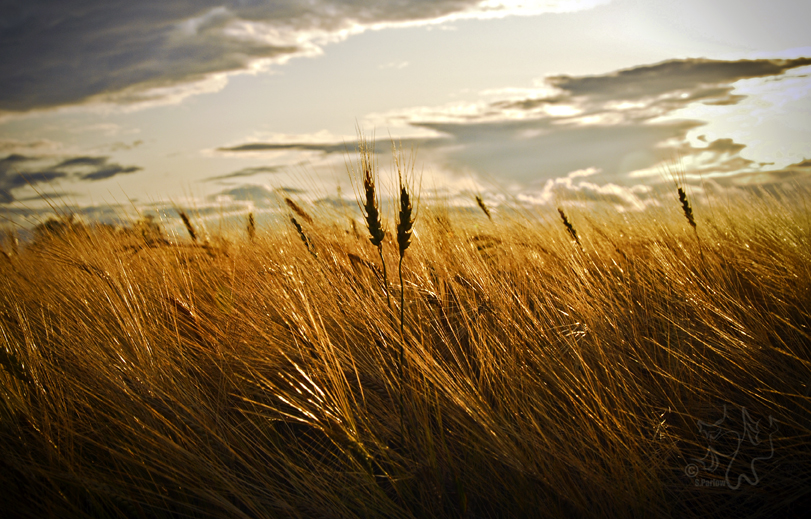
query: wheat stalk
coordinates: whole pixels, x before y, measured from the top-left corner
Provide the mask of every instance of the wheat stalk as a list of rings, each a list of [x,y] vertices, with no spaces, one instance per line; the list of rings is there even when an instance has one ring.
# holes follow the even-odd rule
[[[361,136],[359,140],[358,149],[360,160],[359,166],[362,173],[363,187],[363,202],[362,209],[369,233],[370,241],[378,250],[383,270],[383,281],[389,310],[391,310],[391,303],[388,285],[386,266],[382,250],[382,244],[386,234],[380,217],[379,200],[376,190],[376,178],[372,154],[369,148],[369,143]]]
[[[398,173],[399,199],[399,209],[396,222],[398,251],[399,255],[398,270],[400,285],[400,327],[401,337],[398,368],[401,387],[400,396],[401,428],[404,432],[404,424],[403,405],[405,382],[404,376],[405,368],[405,351],[404,316],[405,312],[404,299],[403,262],[406,250],[410,247],[415,217],[412,202],[412,188],[404,174],[405,165],[401,150],[397,151],[396,145],[392,144],[395,164]],[[405,174],[408,175],[408,169]]]

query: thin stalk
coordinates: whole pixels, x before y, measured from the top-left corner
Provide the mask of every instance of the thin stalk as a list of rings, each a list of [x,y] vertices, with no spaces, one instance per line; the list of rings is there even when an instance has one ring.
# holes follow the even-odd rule
[[[393,144],[393,151],[398,175],[400,192],[399,205],[399,211],[397,215],[397,240],[399,256],[398,270],[401,290],[400,295],[400,326],[401,338],[398,367],[401,388],[400,401],[401,429],[405,435],[403,408],[404,410],[405,376],[405,346],[404,323],[405,312],[404,301],[403,262],[405,253],[411,242],[415,217],[411,199],[413,189],[410,185],[408,178],[404,178],[404,171],[407,167],[402,156]]]
[[[398,266],[399,278],[401,288],[400,295],[400,329],[401,337],[398,367],[398,375],[400,382],[400,400],[399,405],[400,409],[401,429],[402,433],[405,434],[404,419],[404,392],[405,384],[404,375],[405,353],[404,320],[404,288],[402,266],[404,254],[400,253]]]
[[[387,299],[387,303],[390,313],[392,308],[390,297],[390,291],[388,286],[388,282],[386,264],[383,255],[382,242],[378,246],[379,256],[381,260],[383,276],[384,290],[386,294]]]

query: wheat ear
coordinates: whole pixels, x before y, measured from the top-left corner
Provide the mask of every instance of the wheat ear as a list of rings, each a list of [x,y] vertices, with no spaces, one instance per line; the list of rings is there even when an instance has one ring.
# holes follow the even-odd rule
[[[391,310],[391,303],[388,285],[386,265],[382,251],[382,244],[385,237],[385,233],[380,216],[379,202],[376,190],[375,171],[374,173],[372,156],[367,143],[361,136],[358,149],[360,157],[360,167],[362,171],[363,179],[364,196],[363,209],[365,220],[370,234],[369,238],[371,243],[377,247],[383,270],[383,275],[384,289],[386,294],[389,310]]]
[[[197,235],[188,215],[186,212],[181,210],[179,211],[179,215],[185,227],[193,242],[197,242]]]
[[[308,251],[312,256],[316,258],[318,257],[316,252],[309,237],[305,234],[302,227],[299,223],[294,216],[289,219],[296,229],[298,234]]]
[[[287,196],[284,200],[290,209],[305,221],[309,224],[313,225],[313,220],[311,216],[307,213],[294,201]]]
[[[576,231],[575,229],[567,217],[565,213],[562,208],[558,207],[557,209],[559,213],[563,223],[568,232],[572,238],[581,249],[582,246]]]
[[[254,241],[256,232],[255,220],[252,211],[248,216],[247,225],[246,230],[250,241]]]
[[[475,197],[478,205],[487,217],[492,221],[492,217],[489,209],[480,195],[478,195]]]
[[[678,187],[679,200],[681,204],[683,212],[690,225],[691,225],[695,231],[697,227],[694,217],[692,207],[691,207],[685,191],[682,187]]]

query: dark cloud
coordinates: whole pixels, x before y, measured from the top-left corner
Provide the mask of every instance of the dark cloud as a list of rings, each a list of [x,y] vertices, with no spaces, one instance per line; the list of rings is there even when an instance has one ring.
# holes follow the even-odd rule
[[[499,109],[514,109],[530,111],[545,105],[553,105],[564,101],[568,101],[568,97],[564,96],[554,96],[552,97],[526,99],[511,101],[498,101],[491,104],[491,107]]]
[[[327,143],[309,143],[305,142],[279,143],[266,142],[268,143],[249,143],[227,147],[219,147],[217,151],[230,153],[276,151],[308,151],[319,152],[327,155],[332,154],[354,154],[356,150],[356,143],[339,142]],[[425,139],[412,139],[397,140],[395,144],[405,150],[435,148],[448,143],[443,138]],[[377,154],[387,154],[392,152],[389,144],[377,145],[371,150]],[[247,168],[231,174],[235,176],[251,176],[253,168]],[[228,175],[219,177],[212,177],[210,180],[230,177]],[[278,172],[282,167],[274,168],[272,172]],[[244,170],[246,174],[241,174]]]
[[[448,165],[453,169],[480,171],[496,178],[506,178],[526,182],[562,176],[572,171],[592,167],[600,168],[606,175],[615,177],[652,166],[670,156],[670,151],[659,148],[659,144],[670,139],[683,139],[688,131],[701,125],[699,121],[680,121],[656,124],[586,125],[557,126],[548,121],[529,120],[471,124],[425,123],[419,125],[451,136],[445,155]]]
[[[305,31],[333,33],[354,23],[365,25],[376,23],[434,19],[444,15],[465,11],[477,5],[479,0],[388,0],[372,2],[365,0],[314,0],[303,2],[296,0],[76,0],[43,0],[37,1],[12,0],[3,2],[0,27],[0,111],[21,111],[80,103],[98,96],[116,95],[118,101],[140,101],[146,89],[171,86],[201,80],[213,73],[241,70],[257,59],[278,58],[313,52],[314,43],[301,35]],[[262,22],[269,30],[269,39],[240,29],[240,24]]]
[[[84,180],[94,181],[108,179],[120,174],[126,174],[136,172],[141,170],[141,167],[133,166],[125,167],[118,164],[111,164],[107,165],[104,165],[93,171],[83,174],[80,178]]]
[[[781,186],[789,189],[793,186],[802,184],[807,186],[811,184],[811,160],[805,160],[798,163],[790,165],[784,168],[769,170],[746,171],[725,175],[719,175],[711,178],[715,183],[723,187],[756,187]]]
[[[287,150],[306,151],[315,151],[327,154],[336,153],[345,153],[351,150],[352,146],[342,143],[326,143],[322,144],[306,143],[250,143],[229,147],[224,147],[218,148],[218,151],[229,152],[250,152],[273,151]]]
[[[758,168],[754,162],[739,155],[746,145],[722,138],[695,149],[685,140],[688,132],[706,123],[698,120],[670,120],[664,123],[660,118],[694,103],[733,104],[744,98],[734,93],[733,83],[741,79],[779,75],[789,69],[811,65],[811,57],[789,60],[774,59],[731,61],[692,59],[675,60],[623,70],[599,76],[556,76],[547,78],[547,83],[559,91],[552,97],[498,100],[489,104],[475,115],[447,123],[448,115],[438,114],[441,122],[426,118],[410,120],[413,126],[430,129],[445,137],[427,142],[429,148],[438,148],[445,163],[452,170],[478,172],[494,179],[508,179],[528,183],[563,177],[572,171],[596,167],[607,180],[620,183],[640,182],[627,176],[634,171],[650,169],[681,156],[690,155],[701,156],[695,170],[708,174],[728,173]],[[525,112],[516,117],[515,110]]]
[[[652,65],[645,65],[601,75],[587,76],[550,76],[545,79],[546,84],[559,90],[554,96],[537,98],[505,100],[491,103],[487,115],[507,110],[518,110],[536,112],[552,105],[565,105],[577,107],[586,115],[611,111],[627,120],[647,120],[662,116],[697,102],[709,105],[735,105],[747,97],[734,93],[733,83],[742,79],[773,76],[778,76],[791,69],[811,65],[811,58],[792,59],[773,59],[726,61],[702,59],[688,59],[672,60]],[[617,108],[622,103],[632,103],[628,108]]]
[[[250,185],[244,185],[238,187],[222,191],[209,197],[210,200],[214,200],[220,197],[225,196],[230,197],[231,200],[238,201],[252,202],[259,206],[265,206],[273,204],[277,204],[282,202],[282,197],[277,193],[269,189],[262,186]]]
[[[7,204],[16,200],[10,191],[29,185],[35,185],[39,183],[46,182],[62,177],[66,176],[65,172],[31,171],[27,169],[26,165],[36,162],[37,158],[25,156],[18,154],[12,154],[0,160],[0,204]]]
[[[83,156],[62,159],[54,163],[54,158],[39,156],[27,156],[19,154],[11,154],[0,160],[0,203],[5,204],[12,203],[16,199],[12,194],[12,190],[28,186],[50,182],[57,179],[67,179],[72,178],[77,180],[96,181],[110,178],[117,175],[136,172],[143,168],[135,166],[125,166],[115,163],[109,163],[109,157]]]
[[[630,176],[634,172],[654,169],[679,157],[691,156],[696,159],[695,172],[709,175],[734,173],[763,167],[739,155],[746,145],[721,137],[703,147],[693,147],[686,141],[687,133],[706,123],[699,120],[664,120],[660,118],[692,104],[734,104],[744,98],[735,92],[734,82],[744,78],[775,76],[793,68],[811,65],[811,57],[789,60],[720,61],[703,59],[683,59],[626,69],[599,76],[553,76],[546,82],[559,90],[554,96],[539,98],[516,98],[495,101],[475,111],[444,113],[440,108],[432,117],[423,111],[397,116],[416,128],[432,130],[439,137],[427,139],[408,139],[403,141],[404,148],[415,147],[453,171],[478,173],[492,179],[514,180],[525,184],[542,183],[549,179],[563,178],[572,171],[595,168],[600,171],[604,184],[596,192],[603,196],[613,188],[602,188],[607,185],[639,183],[641,177],[654,178],[651,174]],[[352,152],[354,147],[346,143],[266,142],[219,148],[227,153],[288,150],[321,152],[326,154]],[[378,146],[378,152],[389,152],[388,146]],[[582,198],[589,189],[585,187],[577,193]]]
[[[108,159],[107,157],[89,157],[78,157],[64,160],[55,166],[55,168],[69,167],[78,166],[84,166],[97,167],[102,165],[106,163]]]
[[[220,180],[229,178],[250,177],[259,174],[274,174],[279,172],[284,168],[281,166],[259,166],[257,167],[252,167],[244,168],[234,172],[227,174],[206,178],[206,181]]]
[[[708,146],[703,149],[719,153],[738,153],[743,150],[746,146],[739,143],[735,143],[732,139],[726,138],[720,138],[708,144]]]
[[[115,163],[109,163],[109,157],[101,156],[81,156],[64,160],[51,168],[54,171],[68,170],[73,171],[82,180],[94,181],[107,179],[120,174],[126,174],[136,172],[143,168],[135,166],[130,166],[126,167]]]
[[[547,82],[573,96],[585,96],[595,100],[632,100],[660,96],[667,93],[683,91],[692,91],[696,99],[712,97],[723,97],[724,89],[717,86],[730,84],[741,79],[780,75],[784,72],[793,68],[811,65],[811,58],[798,58],[796,59],[772,59],[725,61],[702,59],[671,60],[656,64],[631,68],[604,75],[574,77],[566,75],[555,76],[547,78]],[[705,89],[706,85],[716,85]]]

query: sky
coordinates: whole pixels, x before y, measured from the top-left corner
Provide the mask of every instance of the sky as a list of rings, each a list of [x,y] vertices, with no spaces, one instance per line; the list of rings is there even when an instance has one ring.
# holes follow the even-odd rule
[[[303,202],[327,205],[354,198],[349,173],[359,131],[375,141],[381,175],[391,177],[391,142],[402,146],[422,180],[423,199],[438,197],[451,204],[470,205],[478,193],[495,206],[504,201],[550,207],[608,202],[621,212],[645,209],[680,175],[695,194],[805,188],[811,180],[811,37],[811,3],[792,0],[547,0],[543,1],[403,0],[380,1],[124,0],[1,0],[0,15],[0,217],[7,224],[31,228],[58,209],[105,221],[188,207],[204,218],[279,211],[279,196],[291,196]]]

